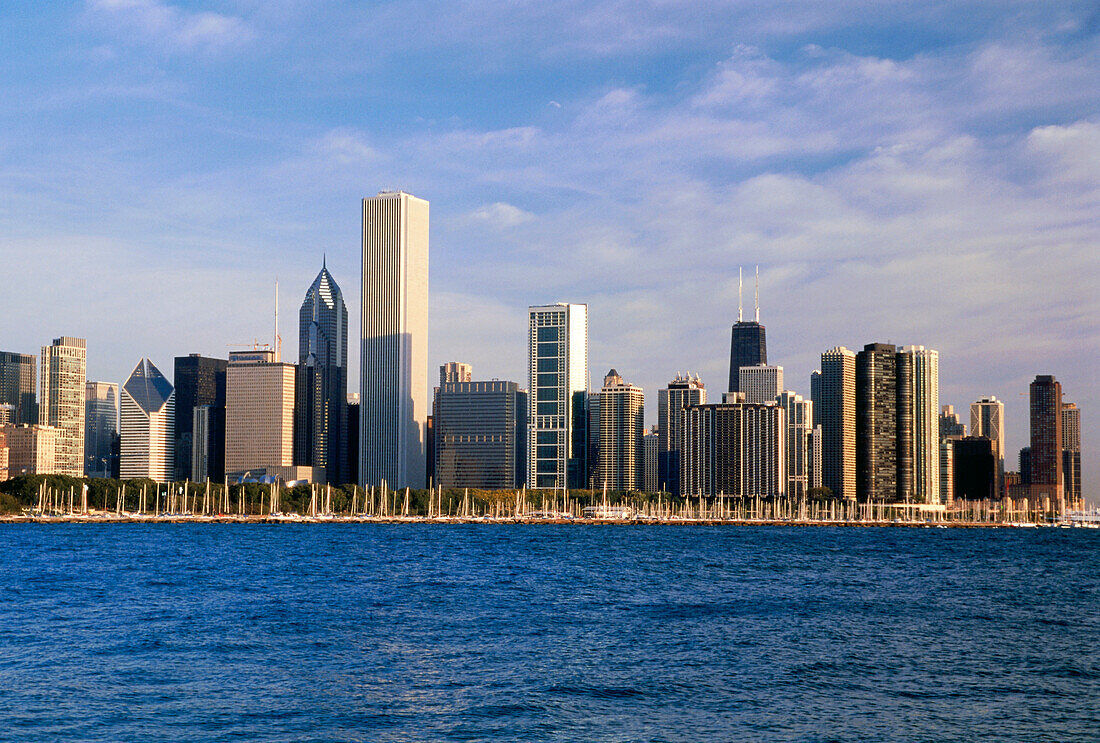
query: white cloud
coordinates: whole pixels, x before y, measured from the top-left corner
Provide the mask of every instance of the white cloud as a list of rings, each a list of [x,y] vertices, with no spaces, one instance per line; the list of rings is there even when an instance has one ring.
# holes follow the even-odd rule
[[[497,228],[511,228],[528,222],[534,219],[534,215],[510,204],[497,202],[480,207],[469,214],[471,219],[483,222]]]
[[[96,16],[109,23],[112,31],[138,34],[147,43],[163,45],[180,50],[212,50],[235,46],[252,40],[256,34],[243,19],[208,11],[189,11],[159,0],[88,0],[88,8]]]

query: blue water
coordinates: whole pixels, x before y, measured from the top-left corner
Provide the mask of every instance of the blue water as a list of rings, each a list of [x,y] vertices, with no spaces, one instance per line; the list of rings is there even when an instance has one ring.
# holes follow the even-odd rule
[[[810,528],[362,525],[0,525],[0,741],[853,741],[1100,741],[1100,533],[1081,530],[837,529]]]

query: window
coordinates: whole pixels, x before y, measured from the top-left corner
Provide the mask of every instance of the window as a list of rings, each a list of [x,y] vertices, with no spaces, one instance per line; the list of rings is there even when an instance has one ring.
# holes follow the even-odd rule
[[[556,402],[559,398],[558,390],[556,386],[547,388],[540,387],[537,391],[537,401],[541,402],[552,401]]]
[[[559,447],[555,444],[553,445],[541,445],[537,447],[537,458],[542,459],[556,459],[559,455]]]
[[[554,402],[538,402],[536,414],[540,416],[554,416],[558,414],[558,403]]]
[[[537,330],[537,339],[539,343],[548,342],[557,342],[559,339],[559,328],[555,326],[548,327],[539,327]]]
[[[559,369],[559,360],[556,358],[539,358],[537,361],[537,372],[557,372]]]
[[[540,357],[557,357],[559,354],[559,343],[539,343],[537,347],[537,355]]]
[[[557,473],[558,462],[555,458],[550,460],[538,460],[536,464],[536,471],[539,473]]]
[[[555,431],[537,431],[537,444],[554,444],[558,443],[558,433]]]
[[[537,384],[539,388],[558,388],[560,378],[558,374],[552,373],[541,373],[537,375]]]

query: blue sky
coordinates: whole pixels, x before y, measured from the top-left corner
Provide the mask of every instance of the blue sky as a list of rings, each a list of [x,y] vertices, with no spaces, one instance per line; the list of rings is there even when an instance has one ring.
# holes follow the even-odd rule
[[[6,269],[0,348],[30,352],[62,333],[89,338],[89,378],[121,381],[143,354],[169,374],[173,356],[193,352],[224,356],[230,345],[270,337],[272,281],[280,279],[287,355],[295,352],[293,316],[325,253],[358,324],[359,198],[398,187],[432,201],[430,364],[468,360],[478,377],[524,379],[525,307],[556,300],[589,303],[593,382],[612,366],[647,390],[649,419],[655,417],[655,391],[678,371],[698,371],[717,395],[727,374],[729,324],[735,319],[737,267],[760,265],[770,360],[786,367],[787,386],[804,393],[822,349],[881,341],[927,345],[941,351],[941,401],[961,408],[989,393],[1007,402],[1010,452],[1027,443],[1026,385],[1036,373],[1054,373],[1083,412],[1087,487],[1100,478],[1097,429],[1100,250],[1100,13],[1094,2],[650,2],[337,2],[109,0],[47,3],[15,1],[0,10],[0,251]]]

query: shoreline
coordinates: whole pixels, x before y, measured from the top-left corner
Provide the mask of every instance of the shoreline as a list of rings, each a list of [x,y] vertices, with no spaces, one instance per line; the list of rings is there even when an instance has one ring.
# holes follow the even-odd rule
[[[919,521],[884,520],[870,521],[788,520],[766,519],[667,519],[637,518],[625,519],[603,518],[450,517],[301,516],[239,515],[204,516],[185,514],[150,516],[107,514],[54,516],[30,515],[0,515],[0,524],[214,524],[277,525],[296,524],[407,524],[462,525],[476,524],[499,525],[646,526],[761,526],[784,527],[913,528],[955,528],[974,529],[1007,528],[1100,528],[1096,525],[1071,524],[1067,522],[1042,524],[1025,522]]]

